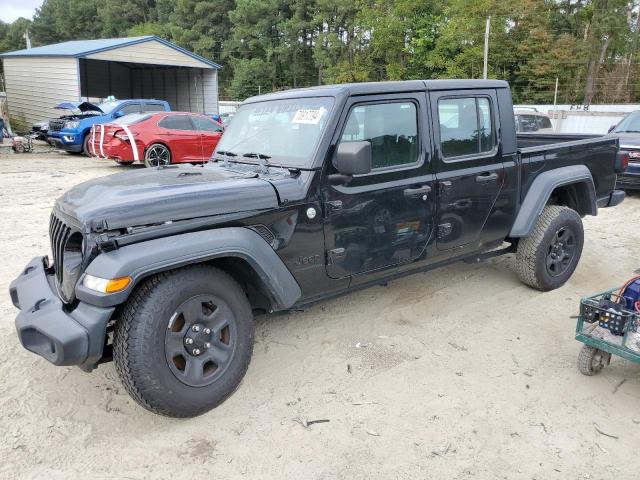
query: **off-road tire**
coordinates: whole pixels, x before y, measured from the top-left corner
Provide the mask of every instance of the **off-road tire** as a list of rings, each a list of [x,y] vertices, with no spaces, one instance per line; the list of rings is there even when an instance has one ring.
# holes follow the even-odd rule
[[[155,275],[147,279],[136,288],[123,308],[115,325],[114,338],[114,361],[119,376],[129,394],[143,407],[155,413],[173,417],[193,417],[204,413],[224,402],[238,387],[247,370],[253,352],[254,327],[251,307],[243,290],[235,280],[223,271],[207,265],[195,265]],[[226,369],[214,383],[200,387],[192,387],[182,382],[174,375],[165,356],[165,336],[170,319],[179,305],[191,298],[205,294],[214,295],[224,300],[236,318],[236,334],[235,348]]]
[[[611,355],[594,347],[587,345],[583,345],[578,358],[578,368],[581,373],[587,376],[592,376],[598,374],[605,366],[609,364]]]
[[[548,205],[543,210],[539,217],[531,235],[519,241],[515,259],[515,267],[520,280],[533,288],[543,291],[548,291],[561,287],[573,274],[580,258],[584,241],[584,232],[581,218],[576,211],[566,206]],[[575,251],[565,270],[557,276],[552,276],[547,269],[547,256],[552,246],[555,235],[563,228],[570,228],[575,238]]]

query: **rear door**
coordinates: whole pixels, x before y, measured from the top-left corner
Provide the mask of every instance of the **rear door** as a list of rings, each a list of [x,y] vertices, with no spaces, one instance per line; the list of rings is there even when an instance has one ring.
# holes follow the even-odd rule
[[[173,162],[179,162],[202,161],[202,153],[200,133],[191,119],[191,116],[186,114],[171,114],[162,118],[158,123],[162,138],[168,146],[171,152]]]
[[[194,116],[192,119],[199,130],[201,141],[201,157],[203,161],[209,160],[221,137],[223,132],[223,127],[218,123],[204,116]]]
[[[340,278],[380,270],[383,274],[403,263],[414,261],[423,254],[433,226],[433,198],[431,193],[433,180],[428,161],[429,136],[425,133],[427,129],[426,98],[424,93],[414,94],[380,95],[353,98],[347,103],[335,143],[366,140],[372,144],[372,170],[369,174],[354,176],[348,183],[340,185],[325,185],[323,192],[325,211],[324,233],[327,252],[327,273],[329,277]],[[355,283],[372,278],[368,275],[355,280]],[[334,166],[329,166],[329,173],[334,172]]]
[[[141,106],[140,103],[129,103],[114,111],[113,116],[114,118],[118,118],[134,113],[140,113]]]
[[[436,147],[437,211],[436,215],[437,235],[437,246],[439,250],[447,250],[455,248],[477,250],[479,246],[479,238],[485,224],[495,208],[496,200],[503,186],[504,170],[497,134],[499,130],[499,118],[495,90],[475,90],[453,95],[447,91],[430,93]]]
[[[164,104],[160,103],[143,103],[142,106],[142,111],[143,113],[150,112],[161,112],[166,110]]]

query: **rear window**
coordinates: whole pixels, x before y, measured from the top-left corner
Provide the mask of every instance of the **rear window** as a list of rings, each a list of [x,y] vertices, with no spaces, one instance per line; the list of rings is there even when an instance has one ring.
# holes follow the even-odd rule
[[[119,125],[132,125],[140,123],[145,121],[152,117],[150,114],[143,114],[138,113],[132,114],[120,118],[111,123]]]

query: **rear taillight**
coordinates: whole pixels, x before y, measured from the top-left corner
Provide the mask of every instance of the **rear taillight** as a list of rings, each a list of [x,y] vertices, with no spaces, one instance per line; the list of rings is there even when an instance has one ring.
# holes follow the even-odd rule
[[[129,137],[127,133],[123,130],[119,130],[113,133],[113,137],[117,138],[123,141],[129,141]],[[134,133],[130,134],[135,138],[136,134]]]
[[[621,173],[625,171],[628,166],[629,162],[629,156],[630,158],[629,152],[623,151],[618,151],[616,157],[615,166],[614,168],[616,173]]]

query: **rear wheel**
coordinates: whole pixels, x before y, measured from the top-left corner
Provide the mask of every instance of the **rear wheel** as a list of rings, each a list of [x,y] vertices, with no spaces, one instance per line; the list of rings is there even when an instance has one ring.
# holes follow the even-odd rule
[[[578,358],[578,367],[580,372],[585,375],[590,376],[598,374],[604,367],[610,363],[611,355],[608,353],[591,346],[583,345]]]
[[[145,153],[145,157],[144,162],[146,167],[157,167],[171,164],[171,153],[168,147],[162,144],[157,144],[153,144],[149,146]]]
[[[581,255],[584,239],[584,233],[581,218],[577,212],[565,206],[549,205],[544,208],[531,235],[519,241],[516,254],[516,270],[522,282],[541,291],[549,291],[560,287],[571,277],[577,265]]]
[[[235,391],[246,372],[252,355],[254,330],[252,311],[244,292],[234,279],[218,269],[204,265],[197,265],[159,274],[145,280],[128,300],[116,325],[114,337],[114,358],[119,375],[126,389],[139,404],[152,412],[175,417],[190,417],[199,415],[219,405]]]

